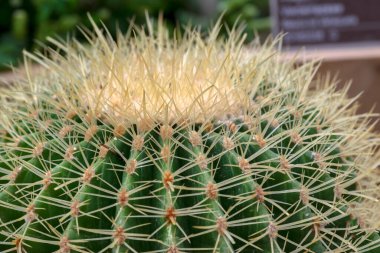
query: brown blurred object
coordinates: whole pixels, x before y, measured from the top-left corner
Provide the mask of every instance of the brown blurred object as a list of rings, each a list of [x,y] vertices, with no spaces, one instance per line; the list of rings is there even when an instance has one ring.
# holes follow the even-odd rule
[[[17,75],[11,71],[6,71],[8,72],[4,72],[0,73],[0,86],[2,86],[12,83],[15,79],[16,81]]]
[[[0,87],[3,86],[10,85],[16,81],[20,79],[22,79],[26,77],[26,71],[24,67],[22,66],[18,67],[20,68],[15,68],[15,70],[13,71],[11,70],[3,72],[0,72]],[[29,70],[35,74],[41,69],[41,67],[37,65],[34,65],[30,64],[29,66]]]
[[[317,75],[325,75],[329,73],[331,75],[337,75],[339,81],[339,86],[341,87],[351,81],[352,83],[349,92],[349,96],[354,97],[361,93],[358,101],[360,105],[358,113],[364,113],[369,112],[372,108],[374,113],[380,114],[380,44],[375,46],[348,47],[321,49],[305,50],[301,52],[297,52],[291,51],[284,53],[285,58],[294,57],[295,53],[298,59],[305,61],[316,59],[321,59],[321,65],[318,71]],[[380,122],[377,122],[376,131],[380,133]],[[380,116],[378,116],[375,120],[380,120]]]

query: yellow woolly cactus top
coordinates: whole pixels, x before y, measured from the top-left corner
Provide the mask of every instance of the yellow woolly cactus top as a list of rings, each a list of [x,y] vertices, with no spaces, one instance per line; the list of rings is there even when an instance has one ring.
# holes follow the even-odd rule
[[[77,113],[84,111],[92,116],[103,115],[113,122],[134,123],[138,122],[163,121],[175,122],[179,120],[194,122],[202,122],[214,119],[222,120],[229,116],[242,116],[254,106],[252,99],[262,81],[276,83],[275,91],[292,89],[295,93],[302,89],[305,96],[312,78],[313,64],[305,65],[295,72],[291,63],[283,63],[275,51],[276,42],[269,42],[259,50],[257,41],[248,47],[243,47],[244,36],[239,29],[233,29],[226,40],[217,39],[221,25],[217,24],[205,40],[197,29],[189,30],[183,35],[172,38],[160,21],[156,32],[148,21],[148,32],[135,27],[126,36],[120,35],[116,43],[109,36],[104,36],[101,30],[95,26],[96,38],[88,37],[92,46],[87,47],[75,42],[68,44],[50,38],[50,42],[59,48],[61,55],[51,50],[53,61],[41,55],[26,54],[45,68],[45,73],[36,78],[31,76],[30,82],[31,90],[55,98],[59,98],[59,102]],[[279,97],[279,93],[272,95]],[[267,97],[268,101],[274,97]]]

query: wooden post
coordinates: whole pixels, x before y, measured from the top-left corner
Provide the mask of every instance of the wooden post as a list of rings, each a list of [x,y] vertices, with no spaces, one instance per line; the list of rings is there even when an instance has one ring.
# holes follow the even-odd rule
[[[362,93],[359,99],[360,106],[359,113],[364,113],[369,111],[374,108],[374,112],[380,114],[380,42],[378,46],[374,46],[352,47],[323,49],[310,51],[306,50],[300,53],[290,52],[283,53],[285,58],[294,57],[295,53],[300,61],[307,61],[313,59],[321,59],[322,63],[317,75],[325,75],[329,73],[333,75],[337,74],[340,81],[340,86],[342,86],[351,80],[353,82],[349,91],[349,96],[355,96]],[[377,125],[376,130],[380,133],[380,122]],[[379,116],[374,119],[380,121],[380,116]]]

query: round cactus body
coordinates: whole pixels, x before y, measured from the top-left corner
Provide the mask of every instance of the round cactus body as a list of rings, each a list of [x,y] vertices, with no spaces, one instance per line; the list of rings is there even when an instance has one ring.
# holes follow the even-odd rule
[[[39,55],[29,56],[47,70],[34,75],[27,65],[27,79],[12,87],[2,90],[0,137],[0,252],[169,252],[380,252],[380,238],[371,222],[379,211],[372,196],[373,189],[361,181],[376,165],[375,152],[379,142],[368,123],[369,115],[356,116],[352,99],[345,98],[345,91],[335,92],[330,79],[312,81],[315,68],[313,63],[295,67],[293,62],[284,62],[275,52],[274,43],[246,48],[242,46],[244,38],[238,30],[232,30],[228,40],[217,40],[218,24],[205,39],[196,29],[171,40],[161,23],[155,33],[149,22],[147,32],[134,28],[132,33],[121,36],[114,42],[97,28],[94,38],[89,37],[92,46],[86,47],[74,42],[68,45],[52,39],[64,54],[52,52],[49,58]]]

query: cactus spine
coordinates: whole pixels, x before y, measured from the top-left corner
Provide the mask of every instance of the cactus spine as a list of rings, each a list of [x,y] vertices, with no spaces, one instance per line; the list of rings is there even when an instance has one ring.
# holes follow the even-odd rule
[[[190,30],[181,37],[171,39],[161,22],[153,33],[152,23],[148,23],[148,32],[135,27],[126,35],[120,35],[116,42],[95,27],[95,36],[88,35],[91,46],[85,47],[75,42],[67,44],[51,40],[64,54],[51,51],[50,58],[39,55],[28,55],[46,69],[35,76],[26,66],[28,78],[14,86],[1,91],[0,201],[0,252],[7,252],[171,252],[380,252],[380,239],[371,219],[379,211],[375,194],[379,187],[363,180],[376,166],[375,152],[380,138],[371,132],[368,115],[355,115],[354,100],[345,98],[346,91],[334,92],[333,80],[327,78],[313,81],[315,62],[294,68],[293,62],[283,62],[275,52],[276,42],[268,42],[262,46],[255,44],[249,49],[242,46],[244,38],[239,29],[233,29],[228,40],[217,39],[220,26],[216,25],[206,39],[196,30]]]

